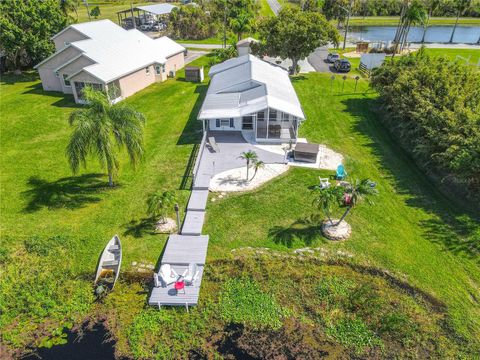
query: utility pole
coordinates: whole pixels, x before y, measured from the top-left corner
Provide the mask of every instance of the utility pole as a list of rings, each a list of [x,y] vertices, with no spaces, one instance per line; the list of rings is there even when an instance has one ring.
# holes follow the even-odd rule
[[[346,41],[348,30],[350,15],[351,13],[353,0],[350,0],[349,5],[349,7],[347,11],[347,17],[345,29],[344,39],[343,46],[343,51],[346,47]]]
[[[227,11],[227,3],[225,0],[224,14],[223,31],[223,48],[226,48],[226,29]]]

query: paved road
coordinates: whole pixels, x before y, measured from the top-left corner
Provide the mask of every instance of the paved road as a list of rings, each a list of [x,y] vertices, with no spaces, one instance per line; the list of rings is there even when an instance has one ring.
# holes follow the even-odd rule
[[[268,3],[270,7],[275,15],[278,15],[279,10],[280,12],[281,7],[280,3],[276,0],[267,0]]]
[[[205,49],[207,50],[223,48],[221,44],[205,44],[179,43],[181,45],[187,48]]]
[[[332,72],[330,68],[330,64],[325,62],[324,60],[327,56],[329,52],[327,48],[325,47],[320,47],[322,48],[318,48],[307,57],[308,61],[313,68],[318,72],[324,72],[328,73]]]

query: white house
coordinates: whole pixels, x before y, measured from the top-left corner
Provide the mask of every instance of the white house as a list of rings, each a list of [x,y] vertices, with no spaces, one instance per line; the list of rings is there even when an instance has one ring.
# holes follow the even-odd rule
[[[185,48],[167,37],[153,39],[137,30],[126,30],[109,20],[103,20],[71,25],[52,37],[57,51],[42,62],[35,66],[39,73],[44,90],[73,94],[76,102],[82,103],[82,89],[87,85],[108,91],[112,101],[119,101],[155,82],[164,81],[184,66],[184,58]]]
[[[282,142],[296,140],[300,123],[306,118],[287,72],[281,68],[266,62],[252,55],[247,54],[211,67],[209,74],[211,81],[204,101],[198,116],[203,123],[204,130],[227,131],[239,131],[248,132],[257,141]]]

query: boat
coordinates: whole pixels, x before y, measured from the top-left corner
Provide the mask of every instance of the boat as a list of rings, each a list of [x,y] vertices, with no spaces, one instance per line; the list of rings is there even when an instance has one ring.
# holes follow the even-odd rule
[[[122,250],[121,243],[119,238],[116,234],[107,244],[102,253],[98,265],[95,279],[94,284],[101,282],[108,284],[112,290],[118,278],[120,270],[122,258]]]

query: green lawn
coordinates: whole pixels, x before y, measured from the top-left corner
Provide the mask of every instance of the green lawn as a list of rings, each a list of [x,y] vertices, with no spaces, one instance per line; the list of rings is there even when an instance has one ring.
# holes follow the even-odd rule
[[[394,16],[389,17],[385,17],[379,16],[375,17],[350,17],[350,25],[356,25],[385,26],[396,26],[398,23],[398,17]],[[432,17],[429,21],[429,25],[454,25],[456,18],[454,17]],[[460,18],[458,23],[461,25],[480,25],[480,18]]]
[[[128,99],[128,103],[146,115],[146,158],[135,172],[123,159],[117,188],[108,190],[105,176],[93,160],[79,176],[71,176],[64,153],[70,131],[67,121],[69,113],[76,107],[69,95],[43,92],[36,75],[3,76],[1,86],[1,193],[0,294],[0,323],[2,341],[17,348],[76,323],[87,316],[106,316],[109,327],[118,341],[117,348],[120,354],[138,354],[148,358],[160,352],[168,359],[167,348],[206,347],[204,333],[219,334],[230,318],[256,319],[245,307],[221,316],[222,302],[218,294],[240,291],[243,285],[225,281],[230,276],[252,276],[269,295],[258,295],[259,305],[281,319],[288,314],[303,314],[293,318],[304,334],[309,333],[318,317],[310,318],[312,309],[318,308],[307,284],[292,283],[291,291],[282,292],[282,262],[273,260],[263,265],[229,263],[231,249],[247,246],[272,248],[286,254],[296,247],[321,246],[335,255],[340,249],[353,254],[352,264],[384,269],[414,287],[411,302],[419,301],[415,294],[423,291],[447,306],[444,330],[427,322],[421,328],[432,336],[451,327],[471,344],[480,338],[480,311],[479,220],[465,210],[454,206],[437,191],[382,127],[375,112],[375,94],[368,90],[368,82],[361,79],[357,93],[353,93],[353,82],[348,80],[343,91],[338,80],[330,90],[329,75],[309,74],[294,78],[294,84],[308,119],[301,129],[301,135],[311,141],[325,144],[344,155],[347,170],[354,177],[368,177],[377,182],[380,194],[373,205],[362,204],[346,218],[353,228],[352,238],[342,243],[326,242],[319,234],[317,224],[301,225],[296,221],[313,213],[311,187],[330,172],[295,168],[254,192],[226,197],[209,203],[204,233],[210,234],[207,275],[202,291],[200,307],[187,316],[183,310],[158,312],[145,307],[151,274],[142,279],[130,263],[156,263],[167,236],[152,234],[145,216],[145,200],[149,193],[158,190],[175,190],[183,210],[189,194],[188,183],[184,177],[194,145],[199,142],[201,125],[195,120],[206,86],[184,82],[181,78],[153,85]],[[103,304],[93,304],[90,285],[98,257],[106,242],[115,233],[120,235],[124,249],[123,274],[114,294]],[[293,262],[287,267],[292,277],[303,281],[303,274],[319,282],[320,268],[308,265],[301,273]],[[321,322],[342,345],[344,322],[333,325]],[[407,287],[397,295],[388,295],[386,299],[410,296]],[[331,263],[320,270],[331,275],[337,271]],[[313,303],[301,310],[302,294]],[[208,58],[200,58],[195,64],[208,65]],[[418,319],[429,319],[423,312],[416,314]],[[414,305],[405,312],[414,316]],[[373,276],[369,282],[381,281]],[[248,289],[258,289],[248,283]]]
[[[153,4],[152,2],[136,1],[124,1],[120,0],[112,3],[98,2],[88,1],[90,11],[94,6],[99,6],[100,12],[100,16],[98,16],[98,20],[103,19],[109,19],[116,23],[118,22],[117,12],[129,9],[131,2],[134,7],[138,5],[149,5]],[[83,2],[81,2],[77,10],[78,14],[78,22],[85,22],[89,21],[87,9]],[[76,15],[77,14],[73,13],[72,15],[75,19]],[[95,20],[92,16],[91,20]]]
[[[268,0],[259,0],[260,10],[259,15],[264,17],[273,16],[274,16],[274,14],[267,1]]]

